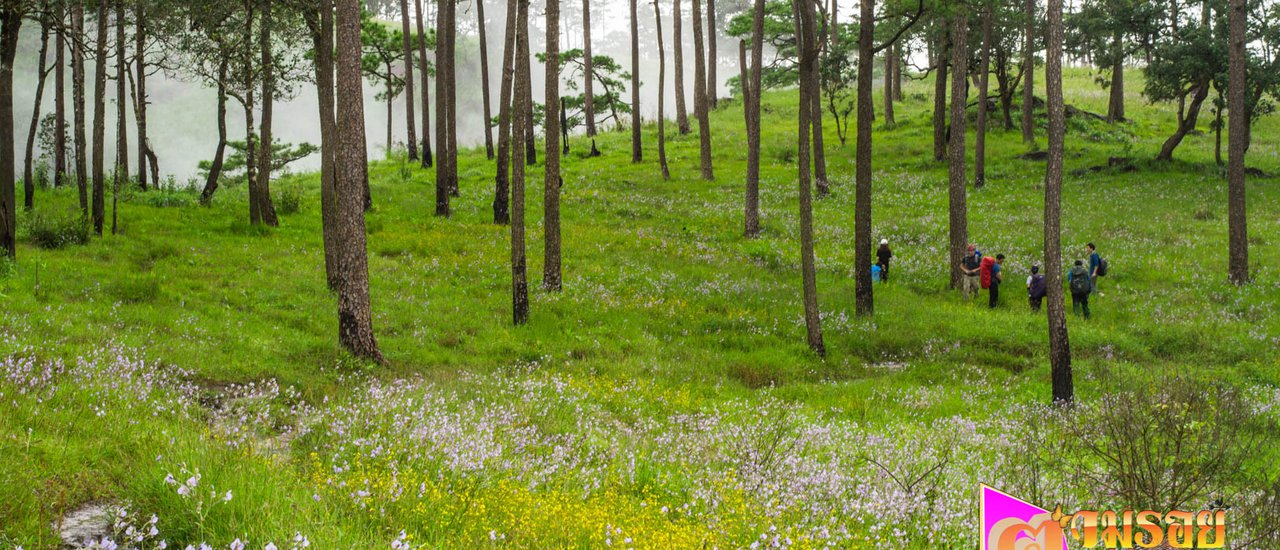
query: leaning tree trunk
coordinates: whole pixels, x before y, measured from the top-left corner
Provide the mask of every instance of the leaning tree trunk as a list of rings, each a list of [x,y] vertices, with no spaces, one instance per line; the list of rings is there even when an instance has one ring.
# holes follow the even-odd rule
[[[23,14],[13,3],[0,4],[0,127],[7,131],[0,131],[0,252],[11,259],[16,257],[16,209],[14,139],[12,130],[14,123],[13,100],[13,72]]]
[[[517,22],[516,16],[518,9],[517,0],[508,0],[505,31],[499,113],[499,130],[497,152],[497,167],[495,179],[495,192],[493,204],[494,224],[506,224],[511,222],[509,203],[509,179],[513,140],[512,136],[514,124],[512,114],[513,88],[516,69],[515,66]]]
[[[1245,155],[1248,147],[1249,127],[1246,103],[1246,0],[1231,0],[1229,7],[1229,69],[1228,108],[1230,115],[1229,122],[1228,197],[1229,245],[1229,279],[1236,284],[1246,284],[1249,280],[1245,163]]]
[[[408,0],[400,0],[401,21],[404,73],[405,112],[408,161],[415,162],[419,160],[417,141],[415,102],[414,81],[414,58],[413,43],[409,18]]]
[[[34,151],[34,144],[39,123],[43,96],[46,80],[47,72],[46,68],[49,37],[49,26],[46,19],[42,18],[41,35],[41,45],[39,53],[36,94],[26,145],[24,163],[24,209],[31,210],[34,206],[34,196],[35,190],[33,169]]]
[[[673,4],[672,12],[673,26],[673,49],[676,120],[679,134],[686,135],[691,131],[686,104],[683,52],[682,15],[680,7],[680,0],[672,0]]]
[[[338,140],[335,116],[334,63],[334,39],[333,0],[321,0],[314,15],[308,14],[315,54],[315,81],[317,90],[321,138],[321,212],[327,289],[338,293],[341,280],[337,267],[338,234],[336,230],[337,206],[335,175],[337,170],[335,150],[338,144]]]
[[[947,154],[947,126],[946,122],[947,110],[947,88],[949,61],[947,57],[949,39],[945,27],[935,40],[935,50],[934,54],[935,74],[934,106],[933,113],[933,129],[934,161],[945,161]],[[939,25],[944,26],[946,20],[940,20]]]
[[[116,235],[118,218],[118,198],[123,182],[128,181],[128,150],[126,120],[127,104],[126,75],[128,71],[128,67],[126,59],[124,11],[124,0],[117,0],[115,4],[116,48],[116,96],[117,108],[116,163],[114,173],[112,195],[112,212],[111,233]]]
[[[421,87],[422,128],[421,139],[422,146],[421,157],[421,167],[430,169],[433,165],[433,159],[430,134],[430,106],[429,65],[427,56],[425,27],[422,0],[414,0],[417,32],[419,37],[418,46],[419,71],[421,75]]]
[[[273,203],[270,191],[273,157],[273,140],[272,133],[275,80],[271,37],[273,21],[271,0],[266,0],[263,5],[260,30],[262,73],[262,94],[259,165],[258,174],[258,189],[259,211],[264,223],[269,226],[278,226],[279,222]]]
[[[488,60],[488,48],[483,0],[475,0],[475,5],[477,9],[478,33],[480,52],[481,89],[483,106],[482,111],[484,119],[484,128],[486,155],[489,160],[493,160],[495,155],[492,131],[490,97],[489,69]]]
[[[105,105],[106,71],[108,31],[107,26],[107,2],[101,1],[97,7],[95,66],[95,77],[92,168],[93,174],[92,221],[95,233],[102,236],[105,214],[105,194],[104,149],[106,118]]]
[[[761,153],[761,111],[763,39],[765,0],[755,0],[752,23],[751,67],[749,80],[744,80],[744,93],[746,97],[748,152],[745,199],[744,236],[750,239],[758,237],[761,231],[759,186]]]
[[[817,294],[812,209],[810,164],[811,158],[810,136],[811,132],[812,101],[810,97],[814,90],[817,57],[819,51],[811,2],[802,2],[792,7],[802,31],[797,38],[800,61],[800,87],[797,159],[798,167],[802,279],[802,291],[807,332],[807,341],[811,350],[821,357],[825,356]]]
[[[715,0],[705,0],[707,8],[707,32],[706,36],[707,50],[707,68],[706,91],[709,111],[718,108],[718,90],[717,67],[718,63],[716,29],[716,11]]]
[[[714,180],[712,161],[712,149],[709,120],[709,105],[707,94],[706,72],[701,19],[701,11],[699,0],[692,1],[694,51],[695,57],[694,92],[694,106],[695,114],[699,124],[699,133],[701,176],[704,180],[710,181]],[[809,103],[803,103],[802,108],[808,107]]]
[[[855,175],[856,194],[855,203],[855,299],[857,315],[869,316],[874,313],[873,283],[870,272],[872,244],[872,128],[874,117],[872,102],[873,76],[870,71],[859,71],[857,82],[858,111],[857,116],[857,141]],[[874,7],[872,2],[862,2],[860,9],[859,30],[859,53],[858,61],[860,66],[871,66],[874,61]],[[891,123],[892,101],[886,100],[886,122]]]
[[[631,30],[631,130],[632,162],[637,163],[642,162],[643,156],[642,150],[641,131],[640,97],[638,25],[637,0],[629,0],[629,10]]]
[[[951,36],[951,63],[952,69],[948,162],[949,170],[950,260],[951,288],[959,287],[961,274],[958,267],[965,253],[968,235],[967,229],[966,164],[966,143],[965,139],[967,96],[967,15],[961,13],[953,16]]]
[[[659,79],[657,99],[658,109],[657,119],[658,129],[658,153],[660,169],[663,180],[667,181],[671,178],[667,161],[665,129],[665,88],[666,70],[665,47],[663,39],[661,14],[658,0],[653,1],[657,34],[659,59]],[[746,82],[744,78],[744,87]]]
[[[450,23],[449,6],[455,0],[441,0],[438,4],[436,27],[436,105],[437,123],[435,127],[435,135],[438,152],[435,167],[436,182],[435,197],[436,201],[435,216],[450,217],[450,195],[452,184],[449,179],[449,168],[450,152],[448,148],[448,122],[449,110],[447,89],[450,85],[449,70],[450,65],[447,27]]]
[[[1022,117],[1021,126],[1023,143],[1029,146],[1035,144],[1034,98],[1034,37],[1036,0],[1025,0],[1025,26],[1023,40],[1023,57],[1024,91],[1022,105]]]
[[[1112,123],[1125,121],[1124,74],[1124,63],[1123,40],[1120,33],[1116,33],[1112,40],[1112,48],[1115,59],[1112,70],[1107,118],[1107,121]]]
[[[1182,119],[1176,131],[1164,142],[1156,160],[1165,161],[1171,161],[1174,152],[1184,138],[1195,128],[1201,108],[1208,95],[1210,83],[1207,77],[1203,77],[1193,85],[1194,92],[1191,101],[1187,104],[1186,115]]]
[[[218,72],[217,97],[218,142],[205,185],[200,197],[200,203],[208,206],[219,185],[228,139],[228,133],[226,120],[227,114],[227,99],[226,84],[229,65],[227,57],[223,57],[220,61]]]
[[[989,7],[984,9],[982,16],[982,48],[979,69],[978,109],[975,129],[976,133],[975,148],[975,188],[982,188],[985,184],[985,171],[986,137],[989,116],[988,115],[990,59],[993,15]]]
[[[91,219],[88,183],[89,173],[87,155],[86,121],[87,112],[85,82],[86,80],[84,50],[80,44],[87,44],[84,23],[84,6],[79,2],[71,2],[73,44],[72,51],[72,74],[75,162],[75,169],[80,207],[83,221]]]
[[[513,324],[518,326],[527,323],[529,316],[529,308],[526,255],[525,248],[525,148],[513,143],[511,190],[512,199],[511,212],[511,256]],[[528,35],[528,0],[511,0],[517,4],[516,31],[516,50],[514,60],[514,81],[512,135],[518,138],[524,135],[530,119],[522,114],[533,109],[528,99],[531,94],[528,89],[530,78]]]
[[[1064,293],[1061,271],[1061,191],[1063,174],[1065,119],[1061,72],[1063,32],[1062,21],[1062,0],[1048,0],[1048,32],[1046,64],[1048,131],[1048,157],[1045,188],[1044,242],[1045,258],[1044,270],[1048,302],[1047,307],[1051,373],[1054,402],[1067,403],[1074,401],[1069,338],[1066,322]]]
[[[337,247],[335,261],[339,281],[338,305],[339,337],[341,344],[355,356],[369,360],[384,362],[373,332],[369,285],[367,249],[364,216],[363,177],[367,160],[363,137],[365,133],[361,68],[360,5],[358,0],[338,0],[336,26],[337,114],[337,146],[335,153],[336,179],[335,232]]]
[[[546,292],[559,292],[561,288],[560,188],[562,181],[560,170],[561,158],[560,143],[561,135],[560,120],[551,109],[560,104],[559,79],[560,64],[559,55],[559,27],[560,11],[559,0],[546,0],[545,71],[545,104],[547,108],[544,124],[545,165],[544,170],[544,268],[542,287]],[[632,0],[633,30],[635,23],[635,0]]]
[[[57,1],[55,5],[56,23],[54,31],[56,36],[55,45],[56,49],[55,58],[55,117],[54,156],[54,187],[61,187],[66,183],[67,161],[67,132],[65,86],[65,74],[66,62],[65,51],[67,46],[65,26],[66,12],[61,1]]]

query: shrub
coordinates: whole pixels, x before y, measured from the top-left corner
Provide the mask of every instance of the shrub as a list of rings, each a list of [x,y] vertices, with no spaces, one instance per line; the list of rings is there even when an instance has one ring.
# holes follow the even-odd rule
[[[37,211],[30,216],[28,224],[28,231],[30,243],[35,246],[47,249],[59,249],[69,245],[83,245],[88,243],[90,239],[90,230],[87,221],[75,214],[53,214]]]
[[[277,212],[282,215],[289,215],[294,214],[300,211],[302,199],[301,193],[296,187],[285,187],[281,189],[276,206]]]

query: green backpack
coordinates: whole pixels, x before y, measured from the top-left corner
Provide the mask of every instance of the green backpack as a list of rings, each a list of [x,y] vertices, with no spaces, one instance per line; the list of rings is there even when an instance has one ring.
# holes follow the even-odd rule
[[[1070,273],[1071,280],[1070,285],[1070,289],[1073,294],[1086,294],[1090,292],[1092,287],[1089,272],[1084,266],[1075,266]]]

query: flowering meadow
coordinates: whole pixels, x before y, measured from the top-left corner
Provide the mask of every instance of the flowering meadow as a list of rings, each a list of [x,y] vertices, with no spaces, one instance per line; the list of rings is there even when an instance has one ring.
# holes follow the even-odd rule
[[[1189,137],[1173,165],[1138,164],[1138,171],[1086,170],[1116,156],[1149,158],[1172,125],[1173,107],[1132,102],[1132,121],[1115,130],[1078,121],[1069,129],[1066,183],[1064,187],[1064,258],[1075,260],[1092,240],[1111,264],[1089,321],[1069,318],[1078,406],[1068,411],[1051,405],[1045,319],[1027,310],[1021,282],[1040,257],[1043,163],[1016,158],[1024,151],[1017,132],[992,131],[987,188],[969,194],[971,241],[1008,257],[1003,307],[989,311],[946,290],[946,168],[931,161],[928,83],[909,83],[896,130],[876,130],[874,229],[895,251],[890,283],[876,286],[874,318],[854,314],[852,152],[828,138],[833,195],[815,203],[818,282],[828,358],[818,359],[804,345],[793,153],[795,93],[766,95],[762,239],[741,239],[741,176],[746,157],[740,103],[726,100],[714,114],[717,182],[696,179],[697,139],[668,128],[673,181],[661,182],[653,165],[626,165],[628,135],[602,135],[603,158],[581,158],[583,142],[573,139],[563,189],[565,280],[562,294],[532,291],[530,325],[510,326],[507,229],[489,224],[492,181],[483,151],[467,151],[460,161],[461,193],[450,220],[432,217],[432,172],[406,170],[397,158],[370,165],[375,209],[367,216],[374,325],[389,365],[363,364],[337,347],[333,299],[325,290],[316,174],[291,175],[274,185],[303,194],[303,208],[269,231],[243,224],[244,187],[231,185],[210,208],[122,202],[120,233],[83,246],[48,251],[23,244],[17,264],[0,264],[0,548],[194,549],[418,548],[975,548],[978,484],[991,485],[1051,508],[1228,507],[1230,548],[1277,548],[1272,511],[1280,504],[1280,180],[1252,179],[1248,190],[1254,284],[1240,289],[1226,282],[1225,181],[1212,164],[1212,135]],[[1255,130],[1249,165],[1280,174],[1280,124],[1267,118]],[[1104,100],[1085,71],[1068,72],[1067,101],[1095,111]],[[531,289],[541,270],[541,193],[529,192]],[[1153,450],[1147,474],[1111,460]],[[73,207],[73,193],[52,191],[43,208]],[[1174,480],[1195,480],[1195,490],[1173,491]]]

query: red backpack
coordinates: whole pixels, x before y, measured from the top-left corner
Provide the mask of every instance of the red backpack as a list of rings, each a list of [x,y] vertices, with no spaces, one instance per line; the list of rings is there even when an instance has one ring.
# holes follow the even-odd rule
[[[992,269],[996,262],[995,257],[987,256],[981,260],[980,269],[980,274],[981,288],[988,289],[991,287],[992,277]]]

